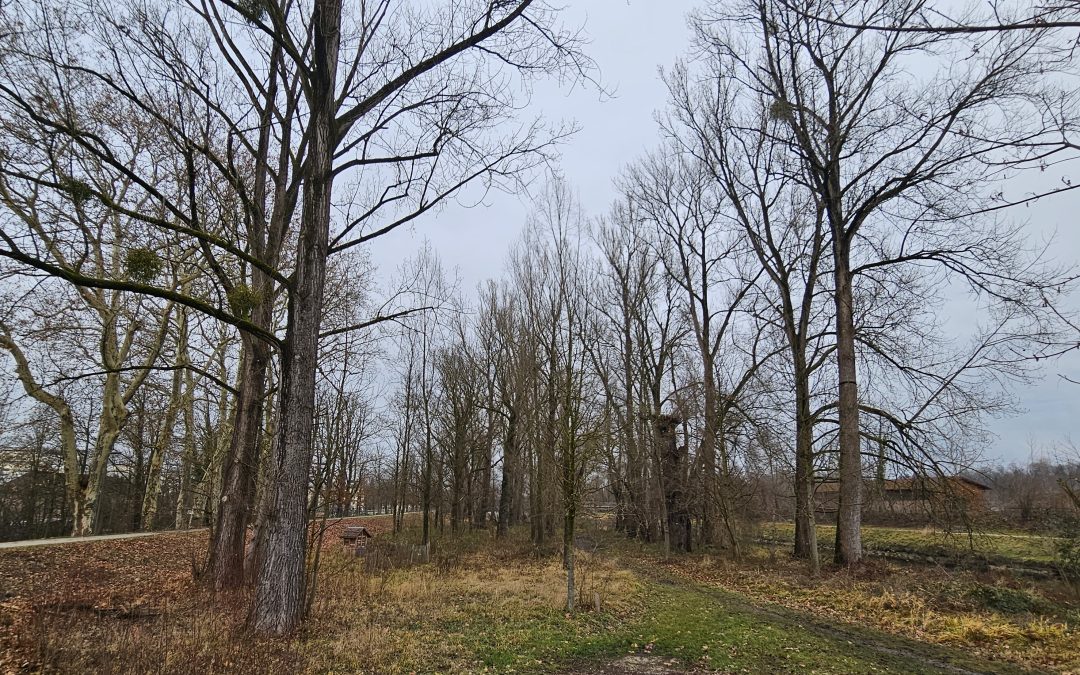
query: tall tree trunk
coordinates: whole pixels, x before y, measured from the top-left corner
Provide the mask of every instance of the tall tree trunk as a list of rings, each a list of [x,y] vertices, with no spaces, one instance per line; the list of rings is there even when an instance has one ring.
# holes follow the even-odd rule
[[[177,496],[174,524],[175,529],[182,529],[191,525],[189,515],[193,505],[192,490],[192,478],[196,456],[195,448],[194,385],[194,377],[189,369],[185,374],[185,392],[183,402],[183,423],[184,433],[183,450],[180,471],[180,483]]]
[[[242,333],[240,362],[234,420],[222,476],[210,562],[211,578],[216,589],[234,587],[245,582],[246,538],[247,528],[255,512],[256,487],[262,443],[260,434],[267,405],[267,371],[271,357],[270,345],[251,334]],[[248,221],[248,239],[253,253],[273,270],[278,266],[286,224],[293,216],[280,182],[268,223],[266,209],[268,182],[275,169],[280,170],[282,165],[273,168],[270,157],[279,84],[277,73],[284,53],[280,45],[275,43],[270,56],[269,73],[261,115],[259,137],[254,167],[255,175]],[[269,275],[257,266],[251,266],[250,280],[255,302],[250,317],[252,324],[272,334],[274,327],[275,286]],[[288,147],[287,135],[280,140]]]
[[[227,453],[224,458],[223,474],[215,528],[212,541],[209,567],[213,586],[219,590],[238,587],[244,582],[244,557],[247,529],[252,512],[265,390],[266,372],[270,356],[269,345],[252,336],[243,333],[234,416]],[[268,304],[270,300],[263,298],[259,304]]]
[[[201,524],[212,526],[216,524],[218,497],[223,473],[222,466],[228,453],[231,440],[234,417],[235,403],[228,389],[222,387],[218,397],[216,423],[212,429],[208,429],[208,436],[212,435],[212,440],[205,445],[203,456],[198,468],[200,473],[195,483],[195,497],[189,524],[197,517]],[[223,353],[220,357],[219,367],[220,375],[223,382],[228,379],[228,370]],[[210,413],[207,409],[207,423],[209,427]]]
[[[702,493],[704,502],[703,506],[701,531],[704,545],[714,543],[717,522],[716,505],[716,419],[717,413],[715,380],[711,360],[709,359],[707,337],[705,341],[701,342],[703,374],[703,422],[702,435],[699,448],[700,461],[702,469]]]
[[[185,308],[180,308],[177,317],[177,349],[172,376],[170,395],[162,425],[151,449],[151,455],[147,472],[146,488],[143,497],[140,514],[140,524],[142,530],[152,530],[156,517],[162,482],[162,464],[173,437],[173,430],[180,408],[184,405],[183,384],[188,360],[187,339],[187,313]]]
[[[280,430],[275,448],[273,501],[267,525],[267,547],[260,560],[250,626],[260,634],[283,635],[296,629],[303,617],[305,592],[305,556],[307,535],[306,498],[310,468],[319,334],[325,284],[333,179],[333,154],[335,145],[333,122],[340,37],[342,0],[316,0],[311,21],[313,36],[313,74],[310,93],[309,152],[305,174],[303,209],[293,282],[289,298],[289,313],[281,381]]]
[[[514,474],[517,470],[516,447],[516,411],[512,408],[508,411],[506,431],[504,441],[504,452],[500,492],[499,511],[496,534],[496,539],[503,539],[507,536],[512,517],[513,499],[512,494],[514,482]]]
[[[162,484],[162,468],[164,457],[170,447],[173,436],[173,431],[182,401],[182,388],[183,372],[179,368],[173,372],[169,401],[161,426],[151,448],[151,452],[146,472],[146,478],[139,518],[140,529],[147,531],[152,530],[157,513]]]
[[[564,564],[567,575],[567,585],[566,608],[568,612],[574,611],[576,563],[574,545],[576,518],[576,510],[575,499],[569,494],[565,496],[563,532]]]
[[[483,463],[483,469],[479,486],[480,494],[477,500],[478,510],[473,515],[473,528],[487,528],[488,514],[492,505],[492,493],[491,489],[493,474],[493,452],[492,448],[494,436],[494,429],[493,420],[490,415],[481,456]]]
[[[128,413],[120,392],[120,381],[117,366],[110,357],[105,360],[106,367],[113,371],[106,375],[102,404],[96,441],[89,465],[86,483],[81,496],[81,510],[75,523],[74,536],[87,536],[93,534],[100,526],[100,512],[103,488],[107,477],[109,458],[126,420]],[[111,343],[112,353],[115,354],[115,343]]]
[[[424,463],[421,469],[421,499],[422,521],[422,536],[421,545],[426,546],[430,544],[433,482],[433,455],[431,447],[430,428],[430,423],[426,422],[427,426],[424,455]]]
[[[272,400],[267,398],[263,411],[263,427],[257,453],[258,458],[256,476],[256,486],[252,509],[253,531],[250,541],[245,549],[244,562],[244,577],[246,582],[253,580],[258,568],[258,562],[266,548],[267,538],[267,522],[269,517],[273,486],[270,479],[273,474],[272,454],[278,419]],[[273,389],[274,383],[271,377],[267,382],[267,390]]]
[[[538,547],[542,547],[545,543],[545,537],[546,533],[544,519],[545,496],[544,483],[544,473],[546,468],[544,460],[544,450],[540,447],[534,447],[535,465],[530,488],[530,496],[532,497],[531,514],[530,518],[533,543]]]
[[[686,507],[685,496],[687,477],[685,447],[678,447],[676,433],[680,419],[670,415],[657,415],[654,421],[654,428],[656,451],[660,459],[666,534],[665,547],[668,553],[672,550],[691,551],[692,547],[690,514]]]
[[[851,565],[859,563],[862,557],[861,532],[862,480],[858,401],[852,280],[850,270],[849,245],[842,233],[834,233],[834,271],[837,339],[836,348],[839,384],[839,498],[835,550],[835,559],[838,564]]]
[[[727,426],[728,403],[725,403],[717,426],[719,433],[717,440],[719,464],[718,472],[717,499],[717,511],[719,515],[719,524],[723,526],[725,539],[730,549],[732,557],[737,559],[741,557],[741,547],[736,526],[733,499],[734,488],[728,440],[725,430]]]
[[[819,562],[813,501],[814,480],[813,451],[813,426],[811,418],[809,384],[805,376],[805,368],[798,368],[800,360],[796,354],[795,384],[796,402],[795,494],[795,556],[809,561],[813,572],[817,573]]]
[[[463,429],[456,434],[458,438],[454,441],[453,455],[451,459],[451,497],[450,511],[451,533],[456,534],[461,530],[464,518],[464,512],[467,500],[466,489],[466,482],[468,475],[467,448]],[[462,425],[466,422],[462,420],[457,423]]]

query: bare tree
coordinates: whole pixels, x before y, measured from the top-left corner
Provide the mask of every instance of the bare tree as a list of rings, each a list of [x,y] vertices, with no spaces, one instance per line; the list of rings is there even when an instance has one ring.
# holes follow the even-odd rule
[[[750,367],[731,369],[735,375],[730,382],[721,382],[722,348],[728,346],[740,327],[741,306],[762,272],[753,270],[747,276],[738,262],[744,245],[724,223],[723,196],[700,163],[669,144],[660,152],[648,157],[629,170],[623,185],[644,220],[654,226],[663,244],[661,260],[667,273],[682,290],[689,329],[700,366],[701,412],[702,427],[697,454],[703,478],[705,514],[703,526],[705,537],[720,533],[720,542],[738,556],[740,542],[736,532],[733,481],[736,462],[725,442],[724,418],[733,411],[742,389],[751,381],[759,358],[753,354]]]
[[[17,67],[90,83],[85,96],[114,95],[154,122],[184,162],[188,188],[214,174],[240,199],[247,229],[243,247],[206,230],[206,215],[184,205],[188,189],[164,194],[144,172],[129,169],[142,192],[164,207],[170,218],[151,223],[193,237],[227,297],[211,302],[145,285],[124,288],[174,300],[232,324],[280,349],[283,364],[274,468],[280,474],[269,509],[266,552],[262,558],[252,626],[263,632],[282,633],[296,626],[302,611],[305,495],[313,406],[314,378],[327,258],[408,223],[471,183],[508,179],[544,158],[543,150],[564,130],[547,131],[539,122],[506,139],[488,132],[513,109],[512,72],[525,78],[552,72],[580,72],[584,66],[576,36],[555,26],[556,10],[533,0],[517,3],[455,2],[414,11],[382,2],[343,19],[341,2],[328,0],[310,8],[277,3],[258,7],[229,3],[191,3],[174,15],[154,6],[70,7],[81,20],[54,28],[50,7],[24,17],[58,41],[28,44]],[[258,427],[263,350],[253,344],[245,353],[253,362],[243,383],[254,382],[253,395],[241,401],[227,473],[220,531],[229,535],[214,548],[222,569],[214,575],[221,583],[237,578],[238,546],[249,505]],[[36,100],[14,75],[1,88],[15,115],[27,115],[75,142],[81,151],[108,163],[115,157],[108,139],[87,137],[62,114],[42,117]],[[85,286],[116,287],[116,281],[60,273],[9,239],[3,255]],[[347,220],[330,236],[335,177],[356,178]],[[103,46],[101,61],[86,65],[51,45],[69,45],[84,26],[80,39]],[[268,324],[270,303],[282,288],[289,292],[284,340]],[[222,255],[254,270],[250,283],[231,280]],[[281,273],[283,245],[298,242],[289,279]],[[221,90],[201,86],[207,80],[223,81]],[[182,46],[192,39],[195,59]],[[400,44],[401,35],[424,36]]]
[[[110,456],[127,419],[128,406],[158,361],[170,326],[173,302],[162,303],[118,290],[78,288],[71,295],[59,286],[33,284],[5,308],[6,317],[0,323],[2,346],[15,360],[17,374],[28,396],[51,407],[61,420],[68,498],[73,502],[73,534],[86,536],[94,531],[99,499]],[[7,241],[18,235],[38,244],[41,258],[49,266],[68,274],[150,281],[160,278],[167,289],[180,287],[182,261],[190,254],[176,239],[152,240],[128,217],[90,202],[88,194],[97,188],[122,197],[131,186],[130,181],[115,180],[95,162],[80,162],[63,143],[34,146],[24,144],[34,127],[11,122],[6,127],[12,135],[9,149],[20,159],[9,162],[0,180],[0,202],[5,208]],[[31,329],[44,339],[54,318],[65,312],[79,334],[93,336],[97,353],[85,352],[80,374],[59,374],[60,382],[84,378],[100,379],[98,426],[85,480],[74,442],[74,405],[35,374],[30,354],[20,346],[12,319],[21,313],[31,321]],[[128,140],[136,148],[150,143],[136,126]],[[33,297],[44,290],[52,297]],[[151,246],[167,252],[164,259]],[[82,351],[76,336],[75,352]],[[100,126],[109,131],[109,121]]]
[[[970,217],[1006,168],[1024,159],[1015,150],[1052,132],[1057,120],[1039,113],[1048,83],[1039,75],[1054,65],[1041,58],[1042,35],[1018,34],[962,60],[943,59],[939,68],[924,77],[912,76],[915,59],[965,50],[964,43],[939,35],[876,32],[819,23],[781,3],[755,2],[736,8],[699,13],[694,21],[700,45],[725,62],[724,70],[767,104],[770,117],[785,122],[791,133],[790,149],[801,164],[798,175],[823,213],[831,244],[838,383],[840,501],[836,551],[837,561],[848,564],[861,560],[860,517],[862,501],[855,291],[859,249],[874,231],[888,231],[904,252],[887,260],[943,265],[993,297],[1010,295],[999,286],[1001,270],[997,256],[973,242],[985,240],[985,221]],[[870,3],[834,3],[833,10],[859,16],[867,24],[881,17],[899,25],[914,21],[923,3],[886,1]],[[1041,286],[1048,291],[1059,286],[1060,278],[1043,278]]]
[[[603,414],[586,344],[594,339],[594,322],[590,319],[587,295],[593,286],[589,273],[586,224],[580,206],[567,184],[556,178],[536,202],[537,209],[529,224],[526,236],[531,238],[531,253],[536,263],[537,279],[545,287],[538,307],[543,309],[533,318],[543,357],[537,365],[544,393],[544,442],[549,446],[537,449],[541,456],[549,452],[561,505],[563,563],[567,573],[567,611],[573,611],[575,596],[575,532],[586,479],[596,458]]]
[[[794,431],[795,556],[810,559],[812,568],[817,569],[816,530],[814,526],[814,405],[812,377],[831,353],[831,344],[822,344],[824,308],[820,281],[826,249],[824,212],[800,189],[792,159],[786,151],[789,133],[783,121],[769,118],[767,108],[751,91],[739,89],[735,80],[725,77],[725,62],[712,56],[691,64],[681,63],[666,76],[671,99],[671,109],[665,121],[665,136],[709,173],[724,197],[723,216],[736,228],[741,230],[771,289],[762,292],[762,311],[771,318],[787,348],[793,385]],[[711,75],[703,81],[690,74],[700,68]]]

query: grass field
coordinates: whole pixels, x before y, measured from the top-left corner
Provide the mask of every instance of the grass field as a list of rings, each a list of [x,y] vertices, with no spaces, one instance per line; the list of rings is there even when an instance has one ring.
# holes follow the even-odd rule
[[[204,536],[185,535],[0,552],[0,671],[142,672],[593,673],[734,672],[775,673],[1080,672],[1080,638],[1076,610],[1049,587],[1010,586],[1005,580],[873,562],[855,575],[831,569],[811,578],[798,563],[759,548],[738,563],[704,553],[664,558],[654,549],[597,530],[587,535],[601,546],[580,554],[580,612],[564,612],[565,579],[556,550],[534,551],[525,532],[512,532],[511,540],[497,545],[485,531],[435,541],[431,563],[375,572],[328,540],[309,621],[300,634],[288,640],[257,640],[242,631],[244,596],[212,597],[191,580],[191,563],[205,547]]]
[[[920,553],[933,556],[980,557],[990,560],[1020,565],[1029,564],[1039,565],[1053,563],[1055,554],[1055,538],[1036,534],[1007,532],[947,532],[926,528],[863,527],[863,544],[867,551]],[[762,528],[763,537],[786,542],[793,540],[794,528],[793,523],[767,523]],[[818,543],[830,545],[835,537],[835,526],[818,525]]]

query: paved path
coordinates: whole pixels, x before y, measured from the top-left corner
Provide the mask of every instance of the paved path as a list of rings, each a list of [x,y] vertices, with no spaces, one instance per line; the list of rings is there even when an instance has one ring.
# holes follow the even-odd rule
[[[208,528],[194,528],[186,530],[168,530],[149,532],[139,532],[119,534],[101,535],[78,537],[61,537],[4,542],[0,542],[0,549],[20,548],[78,543],[85,543],[118,539],[127,539],[144,537],[205,531]],[[331,518],[330,521],[388,517],[391,514],[374,514],[361,516],[350,516],[342,518]]]
[[[200,528],[188,530],[173,530],[149,532],[140,532],[120,534],[101,535],[78,537],[62,537],[4,542],[0,542],[0,549],[20,548],[103,541],[118,539],[128,539],[155,536],[167,534],[178,534],[203,531],[207,528]]]

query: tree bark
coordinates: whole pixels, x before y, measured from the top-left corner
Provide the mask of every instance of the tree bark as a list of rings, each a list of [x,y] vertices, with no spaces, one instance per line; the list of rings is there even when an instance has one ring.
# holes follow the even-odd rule
[[[120,390],[119,374],[116,369],[120,366],[111,358],[116,352],[115,340],[110,338],[114,333],[107,327],[101,344],[106,368],[111,371],[106,376],[96,442],[89,464],[87,480],[78,504],[79,510],[75,521],[74,536],[86,536],[94,534],[99,525],[99,511],[103,485],[107,477],[108,461],[128,415]]]
[[[567,575],[567,585],[566,608],[567,612],[573,612],[575,605],[575,581],[576,563],[574,545],[576,509],[573,499],[564,497],[567,501],[564,514],[563,538],[564,554],[564,563]]]
[[[507,536],[510,524],[513,500],[512,493],[514,482],[513,477],[517,468],[516,449],[516,412],[511,408],[507,414],[501,485],[500,490],[499,513],[496,532],[496,539],[503,539]]]
[[[809,384],[804,365],[800,369],[800,363],[805,364],[805,357],[801,358],[796,354],[795,382],[796,408],[795,491],[795,540],[794,553],[796,557],[810,560],[812,572],[816,573],[819,567],[819,559],[813,501],[814,482],[813,449],[813,424],[811,418]]]
[[[241,334],[242,342],[238,384],[234,415],[228,450],[224,460],[222,483],[212,544],[209,568],[213,587],[218,590],[238,587],[244,583],[244,557],[247,527],[252,513],[265,388],[266,371],[270,356],[270,348],[266,343],[253,336]]]
[[[342,0],[316,0],[311,22],[313,34],[313,65],[310,98],[310,149],[305,174],[303,209],[293,283],[289,297],[289,313],[281,381],[281,424],[274,454],[274,493],[268,521],[266,551],[260,559],[250,626],[259,634],[283,635],[295,630],[303,618],[305,593],[306,499],[310,469],[319,335],[325,283],[333,180],[334,126],[333,122],[340,37]]]
[[[162,425],[151,451],[146,483],[140,514],[140,525],[142,530],[152,530],[156,517],[162,482],[162,474],[161,470],[164,458],[173,438],[173,429],[180,409],[184,404],[183,386],[188,360],[187,339],[187,310],[183,307],[178,311],[176,356],[174,364],[169,400]]]
[[[174,529],[182,529],[190,525],[189,512],[193,507],[192,490],[192,473],[196,455],[195,448],[194,379],[190,370],[185,373],[185,391],[183,405],[184,448],[181,461],[180,474],[180,483],[177,497],[174,524]]]
[[[839,497],[835,549],[835,562],[850,566],[859,563],[862,557],[861,532],[862,480],[854,322],[852,282],[849,257],[849,244],[842,232],[834,232],[834,270],[837,340],[836,348],[839,382]]]

